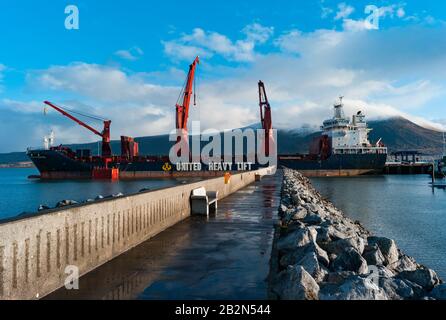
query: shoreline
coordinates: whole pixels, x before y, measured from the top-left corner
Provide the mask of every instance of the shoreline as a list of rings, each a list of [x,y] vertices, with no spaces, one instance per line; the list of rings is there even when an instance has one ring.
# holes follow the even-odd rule
[[[322,197],[318,191],[314,189],[309,179],[304,177],[297,171],[285,169],[279,211],[279,221],[276,228],[271,259],[269,280],[270,286],[269,291],[270,299],[295,300],[419,300],[446,299],[446,287],[433,270],[421,265],[398,249],[394,240],[373,235],[357,221],[353,221],[331,203]]]
[[[6,163],[0,164],[0,169],[15,168],[21,169],[30,168],[35,168],[34,164],[30,161],[25,161],[27,162],[22,162]]]

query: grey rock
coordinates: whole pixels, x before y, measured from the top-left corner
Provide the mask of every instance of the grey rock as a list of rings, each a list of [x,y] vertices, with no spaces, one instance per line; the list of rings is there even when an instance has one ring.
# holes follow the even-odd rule
[[[280,300],[318,300],[320,287],[308,272],[301,266],[289,266],[287,269],[279,273],[272,286],[272,291],[277,295]]]
[[[322,249],[314,242],[311,242],[303,247],[299,247],[292,251],[288,251],[285,255],[280,258],[280,264],[282,267],[286,267],[290,265],[294,265],[298,263],[304,256],[310,253],[315,253],[318,260],[323,266],[328,267],[329,263],[329,259],[326,252]]]
[[[49,210],[51,208],[47,205],[45,205],[41,204],[38,209],[38,212],[45,211],[45,210]]]
[[[398,274],[398,278],[406,279],[416,284],[429,291],[433,289],[437,285],[441,282],[440,281],[437,275],[433,270],[426,268],[422,268],[414,271],[404,271]]]
[[[377,244],[379,248],[385,259],[385,265],[391,265],[397,262],[399,257],[398,249],[396,245],[394,240],[388,238],[380,237],[368,237],[368,244],[371,245]]]
[[[297,193],[296,193],[292,195],[291,198],[294,204],[295,205],[299,205],[301,203],[301,199]]]
[[[305,224],[298,220],[293,220],[289,222],[287,226],[287,232],[290,233],[298,230],[303,229],[306,227]]]
[[[100,200],[105,198],[101,195],[99,195],[94,199],[96,200]]]
[[[320,282],[323,281],[327,273],[327,272],[324,268],[320,266],[318,258],[315,252],[309,252],[296,264],[301,266],[314,278],[316,282]]]
[[[327,221],[325,221],[325,222],[321,224],[321,236],[320,241],[324,241],[321,239],[327,239],[328,237],[328,241],[334,241],[347,238],[350,236],[340,231],[332,225]]]
[[[417,270],[418,266],[418,265],[413,258],[403,254],[400,254],[400,257],[397,262],[396,262],[390,266],[392,269],[398,272],[409,271],[413,271]]]
[[[384,291],[369,279],[358,276],[353,276],[348,278],[339,286],[331,286],[323,287],[320,291],[320,299],[323,300],[388,300],[388,298]]]
[[[329,272],[326,278],[326,282],[329,283],[338,285],[344,283],[346,279],[353,277],[355,277],[357,274],[355,272],[349,271],[340,271],[338,272]]]
[[[369,265],[374,265],[379,266],[384,265],[385,261],[385,259],[379,248],[380,247],[376,244],[372,245],[369,245],[365,247],[363,254],[363,256]]]
[[[74,205],[79,203],[73,200],[63,200],[61,201],[56,204],[56,208],[58,208]]]
[[[303,218],[303,222],[310,225],[317,225],[321,223],[322,223],[323,219],[321,216],[314,214],[309,214],[311,215],[307,215]]]
[[[303,247],[313,241],[316,236],[307,228],[303,228],[289,233],[284,237],[280,238],[277,242],[277,249],[280,251],[288,251],[293,250],[299,247]]]
[[[321,246],[329,253],[333,253],[338,255],[345,251],[346,249],[350,248],[354,248],[361,255],[364,250],[364,242],[363,238],[355,237],[353,238],[340,239],[332,242],[327,243],[325,246]]]
[[[353,248],[346,248],[342,253],[338,255],[336,259],[333,261],[332,266],[335,271],[352,271],[360,274],[364,274],[368,273],[368,269],[366,260],[360,255],[358,251]]]
[[[282,203],[279,207],[279,214],[286,214],[288,210],[288,207],[283,204]]]
[[[320,213],[322,210],[320,206],[314,203],[309,203],[307,206],[308,211],[315,213]]]
[[[438,300],[446,300],[446,284],[442,284],[437,286],[432,290],[431,295],[432,297]]]
[[[414,297],[415,295],[413,288],[406,282],[401,279],[395,278],[389,278],[381,277],[379,280],[379,285],[390,300],[399,300],[410,299]]]
[[[302,207],[301,207],[299,208],[298,208],[294,211],[292,216],[292,220],[300,220],[304,219],[307,215],[308,213],[306,209]]]

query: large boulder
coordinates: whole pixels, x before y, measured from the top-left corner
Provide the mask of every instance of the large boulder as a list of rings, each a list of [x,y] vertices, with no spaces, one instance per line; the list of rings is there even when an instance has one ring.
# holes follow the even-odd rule
[[[350,247],[345,249],[342,253],[338,255],[336,259],[333,261],[332,266],[335,271],[351,271],[355,272],[359,274],[364,274],[368,273],[368,269],[366,260],[362,257],[356,249]]]
[[[432,290],[434,287],[440,283],[440,281],[437,275],[433,270],[426,268],[421,268],[414,271],[404,271],[399,273],[398,277],[404,279],[408,280],[420,286],[428,291]]]
[[[333,253],[337,255],[341,254],[343,252],[348,248],[354,248],[358,253],[362,254],[364,250],[364,241],[362,238],[358,237],[353,237],[349,238],[341,239],[334,241],[330,242],[322,246],[328,253]]]
[[[302,247],[316,240],[316,230],[311,230],[307,228],[302,228],[304,229],[299,229],[289,233],[277,241],[277,249],[280,251],[290,251],[300,247]]]
[[[385,278],[383,277],[379,279],[379,285],[390,300],[398,300],[413,299],[415,296],[414,288],[407,282],[401,279],[395,278]]]
[[[302,247],[297,248],[291,251],[286,251],[285,255],[282,256],[280,260],[280,264],[282,267],[286,267],[290,265],[294,265],[298,263],[303,257],[309,253],[315,253],[319,263],[328,268],[329,263],[329,259],[327,253],[322,249],[314,242],[310,242],[310,243]]]
[[[399,252],[394,240],[388,238],[380,237],[375,237],[371,236],[373,237],[368,237],[368,243],[370,246],[377,245],[379,248],[385,259],[385,265],[391,265],[397,262],[399,257]]]
[[[290,266],[285,270],[279,273],[272,286],[272,292],[275,293],[280,300],[319,300],[319,286],[309,273],[301,266],[296,266]]]
[[[325,279],[325,281],[326,283],[339,285],[345,282],[345,280],[349,278],[354,277],[357,275],[355,272],[349,271],[337,271],[335,272],[329,272]]]
[[[327,273],[328,273],[327,270],[320,265],[318,258],[315,252],[308,252],[299,262],[298,260],[297,265],[299,265],[303,267],[315,280],[318,283],[323,281]]]
[[[323,300],[388,300],[388,298],[384,291],[368,278],[366,278],[359,276],[353,276],[348,278],[339,286],[331,285],[322,287],[320,294],[320,299]]]
[[[323,218],[319,215],[313,213],[305,216],[302,221],[307,224],[310,225],[318,225],[323,222]]]
[[[298,207],[293,213],[292,218],[292,220],[300,220],[304,219],[308,215],[308,211],[306,209],[302,207]]]
[[[380,247],[376,244],[372,245],[367,245],[364,250],[363,255],[363,256],[369,265],[374,265],[379,266],[384,265],[385,261],[385,259],[379,248]]]
[[[393,263],[390,267],[394,270],[398,272],[409,271],[414,271],[418,269],[418,265],[414,259],[404,254],[400,254],[400,256],[397,262]]]

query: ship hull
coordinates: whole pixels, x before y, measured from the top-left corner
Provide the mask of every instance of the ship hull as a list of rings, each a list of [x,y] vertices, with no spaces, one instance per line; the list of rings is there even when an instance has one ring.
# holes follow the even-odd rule
[[[109,163],[107,167],[119,169],[119,179],[154,179],[190,177],[202,177],[207,178],[223,176],[227,172],[236,172],[254,170],[258,169],[262,166],[252,164],[248,170],[240,170],[235,163],[219,169],[212,170],[206,165],[202,164],[200,169],[195,168],[191,165],[190,169],[179,169],[174,165],[169,162],[167,158],[161,158],[157,160],[148,160],[149,156],[146,161],[144,157],[138,161],[120,161],[116,160]],[[95,168],[104,167],[100,158],[92,161],[85,161],[71,158],[64,153],[56,150],[36,150],[28,152],[29,157],[40,172],[40,178],[48,180],[81,179],[92,179]]]
[[[279,156],[278,164],[281,166],[286,167],[300,171],[304,175],[309,177],[332,176],[353,176],[371,174],[378,174],[382,173],[386,163],[387,155],[385,154],[343,154],[341,155],[332,155],[325,160],[314,160],[303,157],[293,156]]]

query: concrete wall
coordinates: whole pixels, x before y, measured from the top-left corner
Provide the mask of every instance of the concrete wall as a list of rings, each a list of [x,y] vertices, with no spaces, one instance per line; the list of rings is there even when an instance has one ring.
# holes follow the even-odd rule
[[[65,268],[72,265],[79,268],[80,275],[85,274],[187,217],[190,215],[190,194],[193,189],[203,186],[210,191],[218,191],[221,199],[255,181],[256,175],[265,175],[268,170],[262,170],[238,174],[231,177],[229,184],[225,184],[223,177],[216,178],[185,185],[137,194],[115,199],[104,200],[63,209],[56,209],[37,215],[3,223],[0,224],[0,299],[33,299],[40,298],[62,286],[67,276]]]

